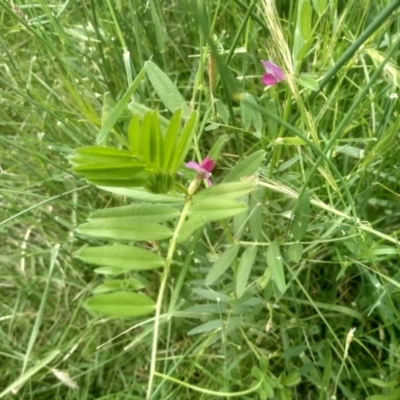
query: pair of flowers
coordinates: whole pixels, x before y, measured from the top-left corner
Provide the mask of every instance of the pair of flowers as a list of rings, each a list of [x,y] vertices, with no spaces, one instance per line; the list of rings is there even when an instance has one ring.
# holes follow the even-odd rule
[[[269,86],[274,86],[279,82],[285,80],[284,74],[281,68],[272,62],[268,60],[269,61],[261,61],[266,71],[266,72],[262,77],[262,81],[264,85]],[[187,162],[186,167],[190,168],[196,171],[197,173],[196,179],[201,180],[205,179],[210,187],[212,184],[210,178],[211,172],[215,165],[215,161],[207,156],[200,164],[194,161]]]

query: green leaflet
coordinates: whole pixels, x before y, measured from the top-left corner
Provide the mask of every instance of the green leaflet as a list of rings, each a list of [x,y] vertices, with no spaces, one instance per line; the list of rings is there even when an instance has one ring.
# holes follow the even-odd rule
[[[294,211],[294,216],[292,224],[292,234],[295,240],[299,241],[303,238],[307,231],[310,219],[310,198],[309,189],[306,189],[303,195],[298,201],[296,209]]]
[[[219,279],[232,264],[238,253],[239,249],[239,244],[233,244],[224,251],[224,252],[212,266],[206,277],[205,282],[206,285],[211,285]]]
[[[151,61],[146,61],[144,68],[149,78],[154,89],[161,100],[165,105],[171,112],[175,112],[177,109],[182,108],[182,114],[183,118],[187,119],[190,115],[190,111],[188,106],[185,100],[179,91],[176,86],[166,74],[155,64]]]
[[[301,259],[303,251],[303,244],[299,242],[295,242],[297,243],[292,243],[288,248],[288,257],[291,262],[298,263]]]
[[[103,122],[102,127],[97,136],[96,141],[99,145],[104,141],[107,136],[109,132],[115,124],[123,112],[133,93],[135,92],[144,76],[144,68],[139,73],[134,81],[130,86],[124,95],[121,99],[113,109],[107,116]]]
[[[164,266],[164,260],[156,254],[147,250],[131,246],[123,245],[108,245],[110,246],[88,247],[84,248],[77,253],[76,257],[86,262],[91,264],[115,267],[119,268],[124,271],[137,270],[146,270],[158,268]]]
[[[271,273],[271,277],[274,283],[277,290],[282,295],[286,289],[286,285],[283,266],[282,258],[280,252],[279,247],[276,241],[272,241],[269,246],[267,252],[267,263]]]
[[[248,207],[243,203],[222,198],[217,199],[205,199],[198,203],[195,203],[189,210],[188,214],[192,215],[183,225],[179,233],[178,242],[181,243],[187,240],[193,232],[196,229],[202,226],[207,222],[223,220],[245,211]]]
[[[194,202],[190,208],[188,212],[189,217],[190,216],[203,218],[201,219],[206,222],[223,220],[242,212],[246,210],[247,207],[245,203],[232,200],[228,199],[221,197],[223,198],[214,198],[208,199],[206,198],[199,201]]]
[[[260,139],[262,132],[262,115],[258,109],[258,105],[256,101],[253,96],[248,93],[242,93],[240,100],[240,105],[242,122],[242,126],[247,130],[252,126],[254,127],[256,132],[253,135]]]
[[[183,195],[157,194],[151,193],[141,188],[119,188],[112,187],[100,186],[101,189],[106,191],[131,198],[135,200],[140,201],[154,203],[178,204],[184,202],[184,198]]]
[[[78,233],[90,236],[110,238],[118,240],[141,241],[163,240],[172,236],[172,231],[166,227],[157,223],[145,222],[139,217],[129,217],[125,218],[99,218],[80,225],[77,231]]]
[[[144,222],[161,222],[173,219],[179,216],[179,212],[177,209],[167,205],[153,204],[147,204],[137,204],[119,207],[109,208],[93,212],[89,217],[89,221],[91,221],[100,218],[121,218],[134,217],[134,218]]]
[[[304,75],[299,76],[301,77],[296,78],[297,83],[298,83],[305,88],[309,89],[313,91],[318,92],[319,90],[319,85],[317,81],[313,78],[310,76]]]
[[[221,330],[222,328],[223,321],[220,319],[216,319],[209,321],[198,326],[192,329],[187,333],[189,336],[208,332],[217,330]]]
[[[304,0],[301,6],[300,19],[300,27],[303,39],[306,41],[310,39],[312,28],[312,8],[310,3],[309,0]]]
[[[243,253],[240,260],[238,269],[236,277],[236,293],[238,298],[242,297],[245,291],[247,284],[257,253],[257,246],[249,246]]]
[[[87,300],[86,305],[90,310],[116,317],[137,317],[150,314],[155,310],[155,303],[152,299],[145,295],[131,292],[114,292],[114,293],[94,295]]]
[[[218,185],[214,185],[208,188],[197,193],[193,197],[194,201],[200,200],[208,198],[219,198],[222,196],[226,199],[236,199],[245,195],[252,191],[256,187],[255,182],[251,181],[241,181],[239,182],[223,183]]]
[[[241,178],[252,175],[255,173],[262,163],[264,159],[266,154],[263,150],[259,150],[250,155],[237,163],[232,169],[225,177],[222,181],[225,183],[239,180]]]

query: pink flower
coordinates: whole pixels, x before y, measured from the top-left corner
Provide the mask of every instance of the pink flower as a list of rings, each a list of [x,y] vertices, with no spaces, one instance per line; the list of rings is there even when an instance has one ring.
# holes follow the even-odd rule
[[[215,163],[215,161],[211,159],[207,156],[199,165],[196,161],[191,161],[187,163],[186,162],[186,167],[193,169],[198,172],[197,173],[196,179],[201,180],[206,179],[209,187],[213,184],[212,183],[210,179],[211,171],[213,170]]]
[[[279,82],[284,80],[285,78],[284,74],[281,68],[272,62],[268,60],[269,61],[261,61],[265,68],[266,72],[262,77],[262,83],[267,86],[273,86]]]

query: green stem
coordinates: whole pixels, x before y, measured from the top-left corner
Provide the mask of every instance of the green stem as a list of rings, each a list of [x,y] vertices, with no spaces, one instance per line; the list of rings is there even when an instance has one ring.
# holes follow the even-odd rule
[[[161,279],[161,283],[157,300],[156,306],[153,338],[151,358],[149,378],[146,399],[149,400],[151,396],[153,387],[154,377],[156,374],[156,365],[158,341],[159,328],[160,322],[161,310],[163,303],[165,290],[174,254],[177,244],[178,235],[184,223],[190,206],[192,201],[191,197],[188,197],[186,201],[183,209],[170,242],[164,269]]]
[[[124,52],[127,51],[127,48],[122,32],[115,14],[113,6],[110,0],[106,0],[107,5],[109,10],[118,36],[122,46]]]

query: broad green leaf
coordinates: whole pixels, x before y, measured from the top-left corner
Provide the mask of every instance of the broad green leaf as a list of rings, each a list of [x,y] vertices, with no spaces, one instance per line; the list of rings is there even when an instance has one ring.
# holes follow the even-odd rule
[[[190,217],[186,220],[179,232],[178,239],[178,243],[184,243],[196,229],[201,227],[208,222],[217,221],[228,218],[244,211],[248,208],[244,203],[236,202],[230,200],[220,199],[205,199],[200,202],[193,205],[189,210]]]
[[[90,164],[102,164],[106,165],[111,164],[120,164],[132,162],[136,166],[139,162],[134,159],[134,155],[128,151],[110,147],[98,146],[87,146],[75,150],[75,154],[71,158],[71,163],[75,166]]]
[[[342,146],[338,146],[335,148],[335,152],[347,155],[348,156],[358,159],[363,159],[365,156],[365,150],[358,147],[352,146],[347,144]]]
[[[194,111],[190,116],[185,125],[179,138],[174,151],[171,158],[169,171],[174,172],[178,170],[181,166],[188,152],[191,145],[193,135],[195,130],[197,119],[198,114]]]
[[[311,38],[306,42],[304,44],[304,41],[300,42],[302,43],[298,50],[298,51],[296,54],[296,62],[297,60],[300,64],[310,49],[314,41],[314,39],[313,37],[309,37]]]
[[[114,108],[108,115],[107,119],[104,121],[103,125],[98,134],[96,140],[97,144],[101,144],[104,140],[117,121],[120,116],[123,112],[132,95],[138,87],[144,75],[145,71],[146,70],[142,69],[137,76],[124,95]]]
[[[152,121],[154,117],[154,112],[150,110],[144,117],[141,125],[140,132],[139,149],[139,153],[141,157],[145,163],[149,164],[151,163],[151,159],[150,152],[151,154],[150,138],[152,126]]]
[[[150,139],[151,160],[160,170],[163,165],[164,155],[163,138],[161,134],[160,126],[158,120],[158,114],[154,115]]]
[[[290,245],[289,244],[288,251],[288,257],[290,261],[294,263],[298,263],[301,259],[303,251],[303,245],[301,242],[297,242]]]
[[[296,78],[297,83],[298,83],[305,88],[309,89],[313,91],[319,91],[319,85],[317,81],[313,78],[311,76],[303,75],[302,75],[298,78]]]
[[[128,138],[131,148],[131,152],[136,155],[140,155],[140,140],[141,136],[139,115],[134,115],[134,117],[132,118],[128,128]]]
[[[223,180],[223,183],[231,182],[233,181],[237,181],[241,178],[247,176],[253,175],[261,165],[265,157],[265,152],[262,150],[258,150],[244,159],[238,162],[226,176]]]
[[[266,123],[269,138],[272,140],[277,137],[278,131],[278,123],[274,120],[271,118],[267,118]],[[267,107],[268,111],[272,113],[278,117],[278,112],[276,102],[274,99],[269,99]]]
[[[177,109],[182,108],[182,117],[186,119],[190,117],[190,111],[188,106],[185,100],[179,91],[176,86],[166,74],[155,64],[151,61],[147,61],[144,67],[147,74],[151,82],[154,89],[161,100],[165,105],[171,112],[175,112]]]
[[[143,223],[143,219],[132,217],[125,218],[101,218],[90,221],[80,226],[77,230],[78,233],[90,236],[109,238],[119,240],[142,241],[163,240],[172,236],[172,231],[163,225],[147,222]]]
[[[271,277],[274,283],[276,288],[280,294],[283,294],[286,289],[286,286],[283,265],[282,258],[280,253],[279,246],[275,240],[270,243],[267,252],[267,263],[271,273]]]
[[[242,120],[242,125],[245,129],[249,129],[251,125],[255,128],[256,132],[255,136],[260,139],[262,131],[262,115],[258,109],[258,105],[256,101],[253,96],[247,93],[244,93],[241,95],[240,104]]]
[[[310,3],[309,0],[303,0],[301,8],[300,21],[300,26],[303,39],[306,41],[310,39],[312,28],[312,8]]]
[[[94,269],[94,272],[98,274],[104,275],[115,276],[123,274],[125,272],[123,269],[115,267],[105,266],[103,267],[99,267]]]
[[[290,145],[290,146],[294,145],[298,146],[299,145],[306,145],[306,142],[302,139],[298,137],[294,137],[288,136],[289,137],[278,138],[273,142],[274,144],[279,145]],[[292,159],[295,160],[296,163],[298,159],[297,157]]]
[[[199,304],[188,308],[186,311],[201,314],[213,314],[226,313],[228,312],[228,308],[226,303],[216,304],[217,303],[214,303],[210,304]]]
[[[206,131],[206,132],[214,130],[220,127],[220,124],[214,122],[210,124],[205,127],[204,131]]]
[[[283,385],[287,387],[291,387],[297,385],[301,382],[301,378],[297,371],[293,371],[287,374],[288,375],[285,374],[280,380]]]
[[[181,109],[176,110],[171,119],[167,129],[165,135],[163,142],[164,159],[163,166],[163,170],[171,171],[170,165],[174,157],[174,152],[177,142],[180,130],[181,116]]]
[[[208,199],[218,197],[216,198],[232,199],[236,199],[245,195],[251,192],[255,187],[255,182],[251,181],[242,181],[238,182],[224,183],[218,185],[214,185],[208,188],[197,193],[193,196],[193,200],[196,201],[208,198]]]
[[[310,198],[309,189],[307,189],[299,200],[298,200],[296,209],[294,211],[294,216],[291,229],[293,236],[296,241],[300,241],[304,236],[307,231],[310,219]]]
[[[188,335],[192,335],[199,334],[222,329],[222,325],[223,321],[220,319],[215,319],[202,324],[190,330],[187,334]]]
[[[250,128],[252,120],[250,113],[252,109],[246,101],[246,97],[249,96],[253,97],[252,96],[246,93],[242,93],[240,101],[241,119],[242,127],[247,130]]]
[[[85,178],[89,180],[95,179],[100,180],[116,180],[120,179],[122,180],[126,179],[133,178],[138,174],[144,170],[144,166],[138,164],[137,166],[133,166],[129,164],[123,164],[115,165],[111,168],[104,164],[90,164],[72,168],[75,172],[84,175]]]
[[[229,113],[227,109],[223,103],[218,99],[216,99],[214,103],[214,104],[216,108],[217,114],[220,118],[224,124],[227,124],[229,119]]]
[[[248,280],[254,263],[257,252],[257,246],[249,246],[243,253],[240,260],[238,269],[236,277],[236,293],[238,298],[242,297],[246,289]]]
[[[234,216],[233,221],[232,233],[233,233],[236,240],[241,240],[243,234],[245,234],[248,226],[248,221],[249,215],[248,217],[249,212],[244,212],[238,214]],[[243,196],[239,199],[242,203],[246,204],[248,210],[250,199],[250,194],[249,196],[248,194]]]
[[[263,192],[263,188],[259,187],[250,198],[249,221],[250,234],[254,241],[259,241],[261,237],[263,220],[262,196]]]
[[[393,388],[398,385],[399,385],[400,382],[396,380],[388,381],[386,382],[380,379],[369,377],[371,378],[367,378],[369,382],[376,386],[383,388]]]
[[[326,0],[313,0],[313,5],[316,12],[320,15],[323,13],[327,10],[326,4]]]
[[[219,302],[225,302],[223,303],[229,302],[230,298],[230,297],[223,293],[215,291],[210,289],[195,288],[191,291],[203,298],[206,299]]]
[[[224,252],[212,266],[206,277],[205,282],[206,285],[211,285],[221,277],[233,262],[238,254],[239,248],[239,244],[233,244],[224,251]]]
[[[262,289],[263,289],[267,286],[271,279],[271,271],[269,267],[267,267],[264,272],[263,276],[257,281],[257,286]]]
[[[77,253],[76,257],[88,263],[98,265],[111,266],[120,268],[125,271],[136,270],[146,270],[158,268],[164,266],[164,260],[156,254],[147,250],[131,246],[123,245],[110,246],[88,247],[84,248]]]
[[[104,209],[93,212],[89,217],[89,221],[91,221],[100,218],[125,218],[134,217],[143,222],[158,222],[167,221],[176,218],[179,214],[178,210],[168,205],[150,204],[135,204],[133,205]]]
[[[400,397],[400,388],[398,388],[393,390],[388,393],[379,395],[374,395],[367,397],[367,399],[365,400],[398,400]]]
[[[104,126],[105,123],[112,110],[113,110],[116,104],[114,100],[112,98],[109,92],[108,92],[104,94],[103,100],[103,104],[101,120],[101,126]]]
[[[398,385],[400,382],[396,380],[386,382],[381,379],[373,378],[367,378],[369,382],[371,382],[373,385],[381,387],[381,388],[390,389]]]
[[[219,136],[217,140],[213,145],[210,151],[209,152],[209,157],[214,160],[217,160],[220,156],[221,150],[229,138],[228,135],[221,135],[223,136]]]
[[[193,232],[197,229],[203,226],[207,221],[204,221],[203,217],[201,216],[196,216],[190,218],[186,220],[179,232],[177,240],[178,243],[182,243],[189,239]]]
[[[239,213],[244,212],[247,208],[246,203],[240,202],[233,200],[227,199],[223,198],[213,198],[209,199],[205,198],[200,201],[194,201],[189,210],[187,215],[197,217],[202,217],[203,221],[207,222],[212,221],[217,221],[231,217]]]
[[[155,309],[155,303],[152,299],[145,295],[131,292],[116,292],[114,293],[94,295],[87,300],[86,306],[93,311],[112,316],[121,317],[137,317],[147,315],[153,313]]]
[[[100,189],[123,196],[134,199],[140,201],[155,203],[159,203],[176,204],[183,203],[185,199],[183,195],[177,195],[155,194],[151,193],[141,188],[117,188],[104,186],[100,186]]]
[[[85,176],[86,180],[107,181],[114,182],[120,180],[131,180],[135,181],[138,178],[137,175],[144,171],[144,164],[135,159],[133,155],[129,151],[106,147],[98,146],[91,146],[77,149],[75,155],[71,159],[74,171]],[[142,176],[139,181],[144,181]]]

